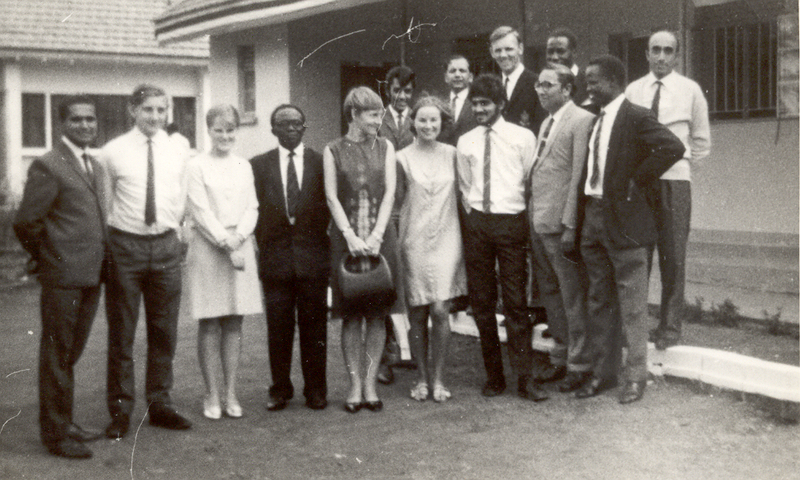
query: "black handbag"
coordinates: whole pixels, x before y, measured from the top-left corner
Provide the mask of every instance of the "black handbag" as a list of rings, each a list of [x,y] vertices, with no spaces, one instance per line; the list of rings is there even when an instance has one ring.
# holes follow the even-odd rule
[[[391,270],[383,255],[367,256],[354,256],[348,254],[342,258],[337,273],[339,286],[342,296],[342,313],[365,314],[380,313],[393,305],[397,298]]]

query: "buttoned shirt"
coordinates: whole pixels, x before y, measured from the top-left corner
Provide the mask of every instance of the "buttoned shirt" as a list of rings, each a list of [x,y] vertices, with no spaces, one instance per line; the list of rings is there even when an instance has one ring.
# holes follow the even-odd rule
[[[88,174],[92,173],[87,170],[87,167],[83,156],[85,155],[92,156],[88,149],[84,149],[79,147],[72,142],[68,137],[62,136],[61,141],[65,143],[74,154],[83,170]]]
[[[512,94],[517,83],[521,75],[525,68],[521,61],[519,62],[513,71],[507,76],[504,72],[502,75],[502,79],[503,83],[506,87],[506,91],[507,101],[510,101]],[[506,85],[506,79],[508,79],[508,83]]]
[[[711,144],[708,105],[700,87],[697,83],[674,71],[660,79],[662,85],[659,99],[658,120],[680,139],[686,150],[683,159],[675,163],[661,178],[668,180],[690,180],[690,162],[696,162],[709,154]],[[658,79],[651,73],[631,83],[627,88],[625,93],[628,100],[635,104],[650,108],[658,87],[656,83]]]
[[[530,130],[507,122],[501,117],[491,126],[490,141],[491,156],[490,189],[491,213],[516,214],[525,210],[525,188],[524,183],[532,167],[535,155],[536,137]],[[457,150],[460,189],[467,211],[473,208],[483,212],[483,199],[484,157],[487,126],[478,126],[461,136],[458,141]]]
[[[398,129],[401,129],[403,124],[404,119],[408,118],[410,111],[409,107],[405,109],[401,112],[399,112],[390,104],[388,108],[394,119]],[[400,118],[402,113],[402,119]]]
[[[603,184],[608,148],[612,129],[618,112],[621,105],[625,98],[624,94],[621,94],[604,107],[603,106],[602,126],[599,120],[595,122],[589,142],[589,154],[587,160],[588,169],[584,192],[587,195],[598,198],[602,198],[603,194]],[[600,129],[598,166],[599,174],[597,184],[593,188],[590,181],[594,173],[594,146],[599,127]]]
[[[468,96],[469,88],[464,88],[459,92],[455,92],[451,91],[450,96],[451,106],[454,102],[453,121],[456,121],[458,119],[462,109]]]
[[[108,197],[110,203],[108,225],[127,232],[142,235],[154,235],[179,228],[184,216],[187,194],[187,184],[186,165],[188,153],[174,142],[163,130],[159,130],[152,138],[156,213],[156,222],[149,226],[145,224],[145,206],[147,185],[148,153],[148,137],[135,126],[130,131],[111,141],[103,147],[100,153],[100,161],[104,164],[110,190]]]
[[[280,145],[278,146],[281,177],[285,202],[288,202],[288,190],[287,192],[288,179],[287,175],[289,160],[289,150]],[[297,178],[299,190],[302,190],[303,169],[304,165],[303,160],[304,150],[304,146],[301,142],[293,151],[294,153],[293,162]],[[288,210],[288,203],[287,205],[287,212]]]

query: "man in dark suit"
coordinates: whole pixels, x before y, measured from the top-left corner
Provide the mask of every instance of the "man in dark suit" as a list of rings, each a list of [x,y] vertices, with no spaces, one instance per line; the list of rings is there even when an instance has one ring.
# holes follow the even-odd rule
[[[449,88],[449,97],[453,118],[452,123],[445,126],[439,137],[439,141],[456,146],[459,137],[477,126],[468,98],[469,88],[473,78],[468,60],[463,55],[455,54],[447,62],[444,79]]]
[[[14,229],[22,245],[30,254],[41,285],[41,309],[42,325],[39,367],[39,390],[41,439],[51,454],[71,458],[91,458],[92,452],[82,443],[102,437],[101,432],[88,432],[72,422],[74,382],[73,368],[85,347],[99,302],[101,280],[106,253],[106,234],[101,165],[86,150],[97,137],[97,121],[94,102],[87,97],[75,96],[66,98],[58,109],[63,136],[53,149],[31,164],[21,204],[14,223]]]
[[[590,103],[586,89],[585,71],[578,66],[575,62],[575,53],[578,47],[576,35],[570,30],[566,28],[557,28],[551,32],[548,36],[546,44],[546,58],[548,62],[561,64],[569,68],[575,77],[574,88],[571,98],[576,105],[583,107],[596,114],[598,109]]]
[[[379,135],[387,139],[394,145],[395,151],[399,151],[412,143],[415,137],[411,131],[410,105],[415,85],[415,74],[408,66],[396,66],[388,71],[385,80],[389,100],[382,124],[379,130]]]
[[[302,144],[306,117],[297,106],[285,104],[277,107],[271,115],[272,133],[278,138],[279,147],[251,159],[259,208],[259,216],[255,231],[259,254],[259,268],[267,309],[268,343],[272,382],[269,392],[268,411],[283,410],[295,392],[290,378],[291,362],[296,317],[299,332],[305,403],[310,409],[321,410],[327,406],[326,359],[327,319],[327,290],[330,265],[330,242],[327,232],[330,216],[325,197],[321,155]]]
[[[531,130],[534,134],[538,132],[547,112],[540,106],[535,89],[537,75],[522,64],[522,57],[524,48],[518,31],[508,26],[501,26],[494,30],[490,36],[490,52],[502,73],[502,80],[506,93],[507,101],[502,113],[505,120]]]
[[[592,60],[587,67],[587,91],[594,102],[602,108],[592,131],[587,162],[580,188],[579,217],[582,221],[580,247],[589,275],[588,309],[594,350],[593,377],[575,393],[578,398],[591,397],[616,384],[616,370],[610,366],[616,353],[615,324],[621,320],[622,334],[628,350],[623,374],[624,385],[619,394],[619,403],[631,403],[642,398],[647,380],[647,315],[648,281],[647,257],[648,247],[657,240],[653,213],[644,194],[669,167],[681,158],[685,149],[680,140],[656,119],[649,109],[633,105],[624,98],[625,67],[617,57],[606,55]]]
[[[588,140],[594,116],[576,105],[570,99],[575,77],[569,68],[560,64],[548,63],[540,73],[537,89],[541,104],[550,114],[543,124],[537,143],[537,155],[532,169],[528,210],[531,229],[531,243],[535,261],[540,298],[547,312],[548,328],[557,345],[550,353],[550,365],[546,371],[540,372],[539,380],[544,382],[562,380],[558,388],[563,392],[576,390],[591,374],[586,337],[587,333],[586,293],[588,282],[584,263],[576,251],[576,225],[578,186],[586,160]]]

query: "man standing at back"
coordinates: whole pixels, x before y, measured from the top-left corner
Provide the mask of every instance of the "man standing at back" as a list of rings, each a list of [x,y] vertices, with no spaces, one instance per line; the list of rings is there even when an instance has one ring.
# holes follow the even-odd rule
[[[527,128],[535,133],[539,131],[540,126],[547,114],[539,104],[535,88],[537,75],[522,64],[522,57],[524,48],[518,31],[508,26],[500,26],[490,34],[490,52],[502,73],[502,81],[507,101],[502,113],[505,121]]]
[[[469,88],[473,78],[468,60],[463,55],[457,54],[450,57],[447,63],[444,79],[449,88],[449,99],[453,117],[452,124],[444,126],[438,141],[456,146],[459,137],[477,126],[468,98]]]
[[[681,317],[685,299],[685,273],[686,251],[690,229],[691,209],[691,166],[709,154],[710,148],[710,132],[707,102],[698,84],[674,71],[678,59],[679,43],[675,34],[668,31],[660,31],[651,35],[646,56],[650,66],[650,73],[630,84],[626,90],[626,96],[632,103],[652,109],[658,120],[675,134],[686,148],[684,157],[663,174],[660,180],[648,193],[653,204],[658,235],[657,246],[662,288],[658,327],[651,332],[651,339],[660,351],[678,343],[681,331]],[[652,262],[652,250],[647,261]]]
[[[396,66],[388,71],[385,79],[389,102],[386,113],[378,134],[390,141],[398,152],[412,143],[415,137],[411,131],[410,105],[415,85],[415,74],[408,66]]]
[[[170,139],[163,129],[167,118],[168,99],[163,89],[150,85],[141,85],[134,90],[129,107],[135,125],[129,132],[111,141],[102,149],[101,158],[107,170],[110,201],[108,225],[112,264],[106,292],[106,304],[108,323],[108,405],[111,421],[105,432],[108,438],[120,439],[128,432],[135,399],[133,347],[140,303],[144,299],[147,340],[146,396],[150,424],[167,429],[181,430],[191,428],[191,422],[179,414],[172,405],[169,393],[173,382],[173,359],[177,343],[177,327],[181,294],[181,266],[183,247],[177,233],[183,219],[187,195],[185,168],[187,152]]]
[[[566,28],[557,28],[551,32],[548,36],[546,44],[546,58],[548,62],[564,65],[571,71],[575,79],[574,84],[575,86],[571,96],[572,101],[577,105],[585,107],[591,105],[588,101],[588,96],[586,90],[585,72],[575,63],[575,53],[578,47],[576,35],[570,30]]]
[[[42,325],[39,359],[39,414],[41,439],[51,454],[68,458],[91,458],[92,452],[82,443],[102,437],[101,432],[89,432],[73,423],[74,368],[86,344],[98,305],[106,251],[106,237],[102,167],[87,151],[97,135],[97,120],[94,103],[89,97],[75,96],[66,98],[59,107],[62,137],[52,150],[31,164],[22,200],[13,226],[23,248],[30,253],[41,287],[40,305]]]
[[[325,197],[321,155],[301,143],[306,126],[304,113],[297,106],[285,104],[277,107],[271,115],[272,131],[280,141],[277,148],[251,159],[259,208],[259,216],[255,231],[259,254],[259,268],[267,309],[268,343],[272,382],[269,392],[268,411],[283,410],[295,393],[290,376],[295,327],[296,322],[299,331],[300,349],[306,406],[317,411],[327,407],[326,359],[327,325],[327,291],[330,262],[330,242],[327,232],[330,216]]]

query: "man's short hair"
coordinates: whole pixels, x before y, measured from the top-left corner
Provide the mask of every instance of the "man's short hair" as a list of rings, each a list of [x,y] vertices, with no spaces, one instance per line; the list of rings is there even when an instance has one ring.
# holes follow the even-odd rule
[[[297,106],[292,104],[282,104],[276,107],[272,112],[270,116],[270,123],[273,128],[275,125],[277,114],[280,111],[286,109],[293,109],[297,111],[301,116],[304,125],[305,124],[306,118],[303,111]]]
[[[571,70],[571,69],[563,65],[552,62],[548,62],[541,70],[540,72],[546,70],[551,70],[556,73],[559,83],[563,86],[568,87],[570,93],[574,92],[575,86],[575,76]]]
[[[230,118],[233,125],[237,129],[240,125],[240,117],[237,109],[231,105],[227,104],[219,104],[210,108],[206,115],[206,125],[210,128],[218,117]]]
[[[401,88],[409,84],[415,87],[415,75],[412,69],[406,66],[395,66],[388,71],[385,79],[388,91],[392,84],[394,79],[397,79]]]
[[[512,27],[508,26],[500,26],[493,31],[490,35],[489,40],[490,47],[494,42],[503,38],[510,34],[514,35],[518,43],[521,44],[522,42],[521,37],[518,31]]]
[[[555,29],[550,32],[547,38],[549,39],[552,38],[563,37],[567,38],[568,42],[569,49],[573,51],[577,50],[578,45],[577,40],[577,36],[569,29],[565,27],[561,27]]]
[[[484,97],[488,98],[494,103],[498,105],[507,101],[505,89],[499,76],[487,73],[479,75],[472,84],[469,91],[468,98],[472,100],[477,97]]]
[[[451,63],[455,60],[462,59],[466,61],[468,65],[468,69],[471,73],[472,66],[471,68],[471,64],[469,60],[465,55],[461,54],[453,54],[448,57],[448,58],[444,65],[445,69],[447,69]]]
[[[70,108],[74,105],[80,104],[85,105],[85,104],[92,105],[96,109],[96,102],[87,95],[79,94],[81,95],[72,95],[65,97],[59,105],[58,109],[58,113],[61,124],[66,120],[70,112]]]
[[[137,107],[143,104],[148,98],[166,96],[165,92],[162,88],[148,84],[141,84],[134,89],[129,101],[131,106]]]
[[[671,35],[675,40],[675,46],[676,44],[675,53],[678,53],[680,50],[680,40],[676,32],[672,30],[666,29],[660,29],[652,32],[648,40],[648,51],[649,49],[649,44],[650,40],[655,34],[662,33],[667,33]]]
[[[598,66],[602,77],[615,83],[619,86],[625,88],[626,70],[624,65],[620,59],[612,55],[602,55],[591,60],[588,64],[588,66]]]
[[[343,112],[348,123],[352,122],[355,115],[363,111],[372,110],[384,110],[383,103],[379,95],[372,89],[366,86],[358,86],[351,89],[345,98],[343,106]]]

